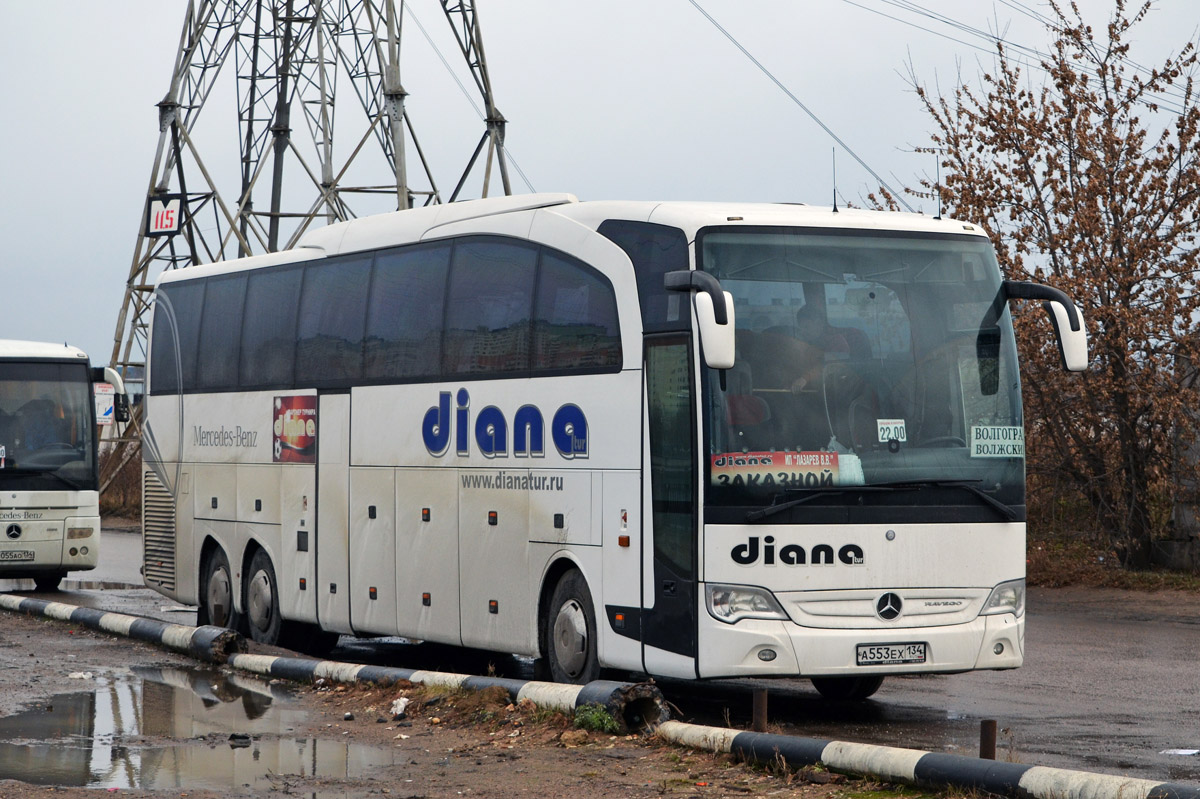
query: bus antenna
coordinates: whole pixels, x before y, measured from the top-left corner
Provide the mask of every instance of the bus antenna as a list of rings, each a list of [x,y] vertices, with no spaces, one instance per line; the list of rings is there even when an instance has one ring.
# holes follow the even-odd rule
[[[836,169],[836,147],[832,148],[831,147],[833,188],[833,213],[838,213],[837,196]]]

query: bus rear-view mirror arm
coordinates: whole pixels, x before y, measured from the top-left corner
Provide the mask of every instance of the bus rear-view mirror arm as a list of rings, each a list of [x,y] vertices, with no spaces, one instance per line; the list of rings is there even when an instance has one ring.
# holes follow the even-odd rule
[[[1070,371],[1086,371],[1088,364],[1088,348],[1086,326],[1082,313],[1065,292],[1055,288],[1030,282],[1005,280],[1002,286],[1007,299],[1025,299],[1040,300],[1055,330],[1064,368]]]
[[[690,292],[695,294],[695,305],[704,362],[710,368],[723,370],[733,367],[735,358],[735,322],[733,298],[729,292],[725,292],[716,278],[706,272],[687,270],[679,270],[664,274],[664,287],[670,291]]]

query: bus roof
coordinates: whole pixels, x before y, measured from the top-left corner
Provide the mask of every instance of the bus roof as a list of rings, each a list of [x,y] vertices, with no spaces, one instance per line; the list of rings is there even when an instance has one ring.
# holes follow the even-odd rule
[[[463,229],[455,223],[541,209],[568,218],[594,230],[605,220],[644,221],[682,229],[690,241],[700,229],[712,226],[775,226],[929,233],[952,233],[987,237],[979,226],[947,218],[910,213],[824,207],[779,203],[666,202],[644,201],[580,201],[573,195],[561,192],[496,197],[435,205],[369,216],[332,224],[306,233],[294,249],[164,272],[158,279],[163,282],[288,263],[297,263],[328,256],[439,239],[438,229],[444,227],[460,235]]]
[[[87,355],[81,350],[63,343],[33,342],[29,341],[0,339],[0,360],[15,359],[58,360],[87,360]]]

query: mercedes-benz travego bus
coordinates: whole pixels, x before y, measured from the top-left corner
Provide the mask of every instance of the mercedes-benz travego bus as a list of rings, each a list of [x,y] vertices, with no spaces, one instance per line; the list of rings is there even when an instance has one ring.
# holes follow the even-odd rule
[[[98,560],[100,527],[98,467],[98,427],[129,419],[122,381],[112,368],[90,368],[87,354],[76,348],[61,344],[0,340],[0,530],[0,578],[31,578],[39,591],[55,590],[68,572],[94,569]]]
[[[396,635],[540,658],[556,681],[583,682],[610,668],[681,678],[805,676],[826,696],[866,697],[889,675],[1017,668],[1024,656],[1025,542],[1024,427],[1009,299],[1044,299],[1068,369],[1086,368],[1084,320],[1070,299],[1052,288],[1003,280],[986,235],[970,223],[914,215],[775,205],[579,201],[564,193],[454,203],[364,218],[312,231],[293,250],[165,273],[158,283],[152,329],[144,470],[146,582],[167,596],[200,606],[200,621],[243,628],[257,640],[319,650],[343,635]]]

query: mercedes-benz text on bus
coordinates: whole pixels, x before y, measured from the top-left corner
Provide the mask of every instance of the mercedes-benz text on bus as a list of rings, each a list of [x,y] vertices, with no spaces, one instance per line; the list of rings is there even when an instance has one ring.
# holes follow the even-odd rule
[[[62,344],[0,340],[0,530],[0,578],[32,578],[38,590],[55,590],[67,572],[94,569],[98,560],[100,527],[97,455],[98,427],[126,420],[128,411],[122,382],[114,370],[106,368],[91,369],[85,352]]]
[[[1008,307],[1010,298],[1045,299],[1068,369],[1084,369],[1087,357],[1083,319],[1070,299],[1052,288],[1003,280],[986,235],[970,223],[912,215],[774,205],[578,202],[570,195],[530,195],[442,205],[355,220],[308,233],[292,251],[167,272],[159,281],[153,318],[144,470],[146,581],[171,598],[200,605],[201,621],[241,627],[258,640],[320,650],[341,635],[396,635],[542,658],[556,681],[590,681],[605,667],[683,678],[801,675],[831,696],[867,696],[890,674],[1014,668],[1023,662],[1025,582],[1024,438],[1017,356]]]

